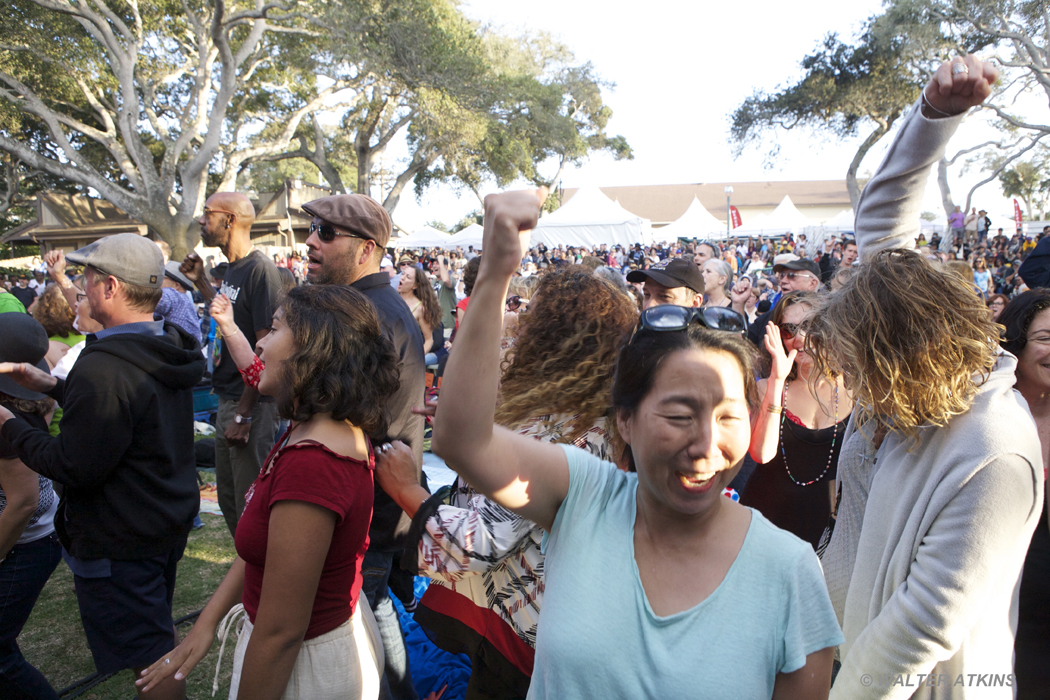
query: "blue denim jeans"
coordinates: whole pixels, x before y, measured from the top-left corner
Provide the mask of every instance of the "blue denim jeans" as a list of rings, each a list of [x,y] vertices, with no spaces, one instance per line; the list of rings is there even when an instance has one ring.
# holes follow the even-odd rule
[[[383,644],[386,662],[385,667],[385,677],[388,682],[381,687],[380,700],[419,700],[412,680],[404,638],[395,608],[390,598],[388,582],[395,555],[391,553],[368,551],[365,555],[362,567],[362,590],[374,614]]]
[[[52,534],[46,537],[23,545],[15,545],[0,565],[0,698],[7,700],[58,700],[58,695],[42,674],[25,659],[17,644],[17,638],[28,618],[42,589],[61,558],[61,546],[56,535]]]

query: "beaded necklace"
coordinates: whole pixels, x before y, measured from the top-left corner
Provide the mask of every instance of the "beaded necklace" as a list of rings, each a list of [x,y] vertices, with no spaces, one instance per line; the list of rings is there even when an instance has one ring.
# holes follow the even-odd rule
[[[832,461],[837,437],[838,397],[838,387],[836,381],[834,397],[834,428],[830,451],[827,463],[820,475],[811,481],[803,482],[798,481],[791,473],[787,463],[783,432],[784,428],[784,423],[787,410],[786,400],[787,392],[790,381],[785,382],[782,404],[784,409],[781,414],[780,433],[780,441],[783,461],[787,474],[793,483],[801,487],[805,487],[816,483],[822,479],[830,468]]]

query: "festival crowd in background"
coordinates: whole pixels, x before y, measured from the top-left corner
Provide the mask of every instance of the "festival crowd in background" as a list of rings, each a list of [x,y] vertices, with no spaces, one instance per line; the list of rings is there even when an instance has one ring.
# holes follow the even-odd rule
[[[1050,424],[1050,226],[1034,238],[1004,234],[983,210],[954,211],[943,236],[915,231],[926,178],[966,111],[987,99],[996,69],[969,56],[944,63],[924,90],[859,202],[854,235],[760,237],[650,245],[529,246],[546,192],[508,192],[485,199],[484,244],[477,250],[399,250],[387,211],[366,195],[332,195],[303,205],[313,218],[305,254],[267,256],[250,242],[255,209],[242,193],[213,193],[199,219],[203,244],[221,249],[225,263],[191,254],[174,262],[166,245],[132,234],[111,235],[67,255],[51,250],[29,274],[1,286],[0,344],[0,698],[58,698],[48,680],[21,655],[16,639],[60,558],[71,568],[87,643],[99,672],[133,669],[140,698],[184,698],[185,680],[215,643],[236,635],[230,698],[418,698],[394,599],[399,599],[438,647],[471,659],[466,698],[1050,698],[1050,527],[1045,500]],[[190,631],[180,638],[171,619],[175,572],[199,513],[198,466],[215,468],[218,502],[238,556]],[[214,441],[194,443],[193,390],[204,380],[217,398]],[[451,487],[429,490],[422,468],[425,445],[459,475]],[[417,574],[431,581],[420,599],[412,587]]]

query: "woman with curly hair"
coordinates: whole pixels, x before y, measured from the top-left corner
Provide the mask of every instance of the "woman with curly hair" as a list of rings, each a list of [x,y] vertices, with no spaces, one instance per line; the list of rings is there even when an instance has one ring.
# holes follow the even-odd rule
[[[1017,359],[998,348],[999,331],[971,283],[910,250],[927,177],[965,113],[986,99],[998,74],[994,68],[968,56],[941,64],[902,127],[882,166],[866,187],[857,208],[856,235],[863,263],[812,322],[807,347],[818,369],[841,373],[857,405],[843,441],[837,477],[838,516],[822,561],[828,589],[846,639],[838,651],[842,664],[829,696],[834,700],[909,697],[924,700],[956,695],[942,686],[982,674],[1008,678],[1012,672],[1018,584],[1027,549],[1042,509],[1043,483],[1042,452],[1033,418],[1014,388]],[[950,679],[901,692],[892,678]],[[1012,698],[1013,688],[1004,687],[986,696]]]
[[[415,614],[435,642],[449,652],[470,654],[473,666],[466,698],[525,697],[530,683],[538,618],[542,606],[544,558],[540,548],[543,532],[540,526],[496,504],[460,480],[431,497],[415,480],[411,452],[397,441],[377,454],[377,481],[414,520],[410,535],[419,539],[403,566],[433,579]],[[607,461],[619,461],[624,451],[610,417],[612,380],[618,352],[637,323],[637,312],[631,299],[578,266],[544,276],[528,312],[521,315],[517,342],[503,362],[500,400],[495,413],[496,423],[543,441],[576,445]]]
[[[374,495],[372,437],[386,433],[385,399],[399,387],[398,360],[391,342],[382,334],[373,304],[349,286],[321,285],[292,288],[274,315],[272,332],[256,344],[261,354],[255,358],[249,343],[237,329],[228,298],[219,294],[211,310],[247,383],[275,399],[280,416],[292,424],[275,445],[247,494],[235,541],[238,557],[182,644],[143,672],[137,683],[145,693],[173,672],[181,680],[205,656],[218,629],[228,628],[243,607],[229,697],[317,700],[378,697],[381,662],[373,657],[382,648],[367,631],[368,604],[358,605]]]
[[[49,337],[49,350],[46,358],[49,366],[54,367],[71,348],[84,340],[85,336],[75,329],[73,323],[76,316],[67,302],[58,285],[50,285],[40,296],[29,313],[43,326]]]
[[[432,352],[435,343],[434,333],[441,325],[441,308],[436,293],[429,283],[425,272],[414,265],[403,266],[398,286],[398,292],[408,305],[411,312],[419,325],[424,341],[424,354]]]

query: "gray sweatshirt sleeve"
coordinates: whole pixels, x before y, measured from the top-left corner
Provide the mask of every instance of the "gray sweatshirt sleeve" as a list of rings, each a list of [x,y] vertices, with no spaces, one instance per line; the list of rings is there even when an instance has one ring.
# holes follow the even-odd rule
[[[943,156],[948,142],[962,121],[963,115],[933,120],[923,117],[918,101],[907,116],[877,172],[864,189],[857,207],[855,226],[856,241],[862,261],[879,251],[900,248],[912,248],[919,231],[919,218],[925,186],[932,166]]]

